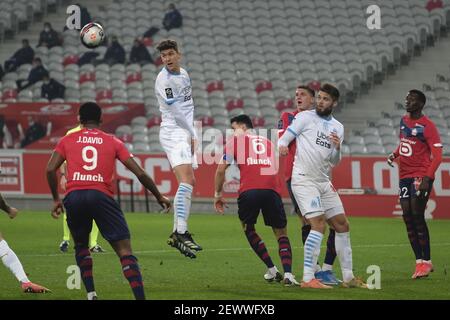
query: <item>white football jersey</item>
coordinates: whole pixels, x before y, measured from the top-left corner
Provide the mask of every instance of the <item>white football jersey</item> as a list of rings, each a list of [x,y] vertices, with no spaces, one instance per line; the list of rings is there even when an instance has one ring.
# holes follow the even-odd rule
[[[300,175],[318,182],[322,182],[329,181],[331,168],[340,160],[340,151],[336,150],[334,144],[330,141],[329,136],[334,131],[340,139],[341,145],[344,137],[344,127],[340,122],[330,115],[329,117],[322,117],[317,114],[315,110],[308,110],[297,114],[293,121],[279,141],[279,146],[286,146],[296,137],[296,153],[292,177],[295,175]]]
[[[162,114],[162,118],[161,127],[179,127],[175,119],[173,112],[171,112],[170,108],[177,108],[184,116],[187,123],[194,128],[194,105],[192,95],[191,81],[187,71],[182,68],[180,69],[180,73],[173,73],[169,71],[164,67],[157,76],[155,83],[155,93],[159,103],[160,110]]]

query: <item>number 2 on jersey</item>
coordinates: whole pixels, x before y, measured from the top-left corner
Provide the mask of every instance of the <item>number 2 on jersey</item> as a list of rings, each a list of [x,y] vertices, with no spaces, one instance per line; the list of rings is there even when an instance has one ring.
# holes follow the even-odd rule
[[[92,146],[87,146],[82,149],[82,157],[83,161],[91,165],[83,165],[83,169],[90,171],[95,169],[97,166],[98,153],[96,148]],[[88,151],[91,151],[91,155],[89,158],[88,154]]]

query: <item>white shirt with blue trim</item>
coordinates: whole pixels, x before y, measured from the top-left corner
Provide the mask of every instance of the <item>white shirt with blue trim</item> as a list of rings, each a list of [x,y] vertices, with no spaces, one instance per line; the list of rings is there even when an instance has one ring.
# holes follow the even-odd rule
[[[157,76],[155,83],[155,93],[159,103],[159,107],[162,114],[161,128],[165,127],[174,128],[178,127],[186,130],[190,133],[192,137],[195,137],[194,122],[194,105],[192,95],[192,89],[190,77],[185,69],[181,68],[179,73],[171,73],[165,66]]]
[[[329,117],[322,117],[317,114],[315,110],[310,110],[298,113],[293,121],[279,140],[277,146],[288,146],[293,139],[296,139],[296,153],[292,177],[299,175],[307,177],[318,182],[325,182],[330,180],[330,176],[331,168],[336,165],[340,161],[341,155],[340,150],[337,150],[329,137],[332,132],[335,132],[340,139],[341,145],[344,137],[344,127],[340,122],[330,115]]]

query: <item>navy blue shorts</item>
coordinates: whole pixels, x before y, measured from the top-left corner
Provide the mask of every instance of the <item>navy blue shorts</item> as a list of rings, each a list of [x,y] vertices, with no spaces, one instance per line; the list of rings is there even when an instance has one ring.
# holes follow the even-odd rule
[[[421,180],[421,178],[403,178],[405,179],[400,179],[399,184],[399,197],[401,200],[404,199],[409,199],[417,197],[416,193],[420,184]],[[430,185],[426,199],[428,199],[431,193],[432,188],[434,180],[430,180]]]
[[[287,180],[289,181],[286,181],[286,184],[292,203],[294,207],[295,212],[299,215],[301,215],[301,213],[298,204],[292,191],[291,182],[291,180]]]
[[[107,241],[112,242],[126,239],[130,239],[130,232],[123,213],[117,202],[111,197],[102,192],[91,189],[89,190],[78,190],[72,191],[64,198],[63,202],[67,215],[67,222],[70,230],[75,241],[88,238],[92,228],[92,222],[95,221],[101,234]]]
[[[241,221],[245,224],[253,225],[256,224],[259,213],[262,211],[265,225],[280,229],[286,227],[287,222],[284,207],[280,195],[273,190],[267,189],[251,189],[253,190],[248,190],[240,194],[238,198],[238,214]]]

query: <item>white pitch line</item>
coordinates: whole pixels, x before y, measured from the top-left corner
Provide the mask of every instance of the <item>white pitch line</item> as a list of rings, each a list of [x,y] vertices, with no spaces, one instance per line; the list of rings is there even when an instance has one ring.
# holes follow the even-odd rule
[[[397,247],[409,247],[411,244],[372,244],[368,245],[355,245],[351,248],[374,248]],[[61,253],[51,254],[20,254],[19,252],[19,257],[53,257],[58,256],[62,257],[67,256],[72,256],[72,254],[65,254]],[[177,253],[177,251],[173,249],[165,249],[161,250],[155,250],[135,251],[132,253],[138,254],[142,254],[169,253]],[[204,250],[207,252],[234,251],[244,251],[251,250],[250,246],[245,248],[213,248]],[[432,243],[430,247],[443,246],[450,246],[450,243]],[[115,255],[115,253],[111,248],[110,251],[103,253],[97,255]],[[292,249],[303,249],[303,247],[292,246]],[[266,247],[270,250],[274,250],[279,249],[274,247]],[[324,244],[321,248],[327,248]]]

